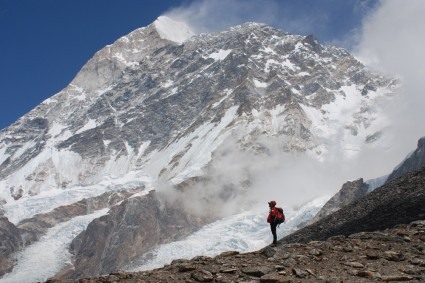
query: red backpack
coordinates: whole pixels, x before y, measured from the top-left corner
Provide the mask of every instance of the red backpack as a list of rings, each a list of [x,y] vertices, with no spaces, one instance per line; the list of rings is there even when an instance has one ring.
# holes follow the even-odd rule
[[[285,220],[285,216],[282,208],[278,207],[276,207],[277,211],[278,211],[275,219],[275,223],[279,224],[278,225],[284,222]]]

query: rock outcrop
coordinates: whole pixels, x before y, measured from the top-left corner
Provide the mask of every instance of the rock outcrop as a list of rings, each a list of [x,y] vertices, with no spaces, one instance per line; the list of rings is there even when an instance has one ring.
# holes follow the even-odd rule
[[[369,188],[368,184],[364,183],[363,178],[360,179],[346,182],[342,187],[342,189],[329,200],[322,208],[318,213],[311,221],[310,223],[313,223],[335,212],[346,205],[350,204],[350,203],[363,197],[368,193],[368,188]]]
[[[41,236],[45,234],[48,229],[59,223],[67,221],[77,216],[86,215],[98,210],[109,207],[111,207],[136,193],[143,191],[143,187],[134,189],[118,191],[119,192],[106,192],[99,196],[82,200],[72,204],[58,207],[49,212],[38,214],[31,218],[26,219],[20,222],[17,226],[24,242],[24,246],[28,245],[38,240]]]
[[[188,235],[201,227],[207,220],[189,213],[177,205],[168,203],[164,201],[160,201],[154,191],[150,191],[148,195],[128,198],[119,205],[112,208],[108,215],[103,216],[90,223],[85,231],[75,238],[71,246],[71,250],[75,255],[74,269],[61,276],[65,278],[76,278],[106,274],[123,266],[131,261],[141,256],[152,248],[161,244],[177,240]]]
[[[13,257],[14,253],[20,249],[24,245],[18,229],[14,224],[9,221],[7,217],[0,215],[0,277],[11,270],[15,262]]]

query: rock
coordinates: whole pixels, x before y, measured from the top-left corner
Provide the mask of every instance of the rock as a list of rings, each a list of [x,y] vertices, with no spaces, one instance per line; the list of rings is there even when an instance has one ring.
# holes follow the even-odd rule
[[[283,261],[282,260],[282,264],[286,267],[292,267],[296,265],[297,263],[298,262],[294,259],[292,258],[288,258],[290,259],[287,259]]]
[[[250,266],[252,267],[243,268],[242,271],[243,273],[251,276],[260,277],[265,275],[273,271],[271,268],[262,266]]]
[[[181,259],[176,259],[171,261],[170,265],[176,265],[186,263],[190,261],[187,259],[183,259],[183,258]]]
[[[338,236],[333,236],[328,238],[327,241],[335,241],[342,242],[346,240],[346,236],[344,235],[336,235]]]
[[[192,271],[191,277],[196,280],[200,282],[210,282],[214,280],[214,277],[212,273],[208,271],[204,270],[197,270],[193,272]]]
[[[416,220],[418,221],[414,221],[409,224],[413,227],[425,227],[425,220]]]
[[[311,275],[315,277],[317,277],[315,273],[310,269],[306,269],[307,272]]]
[[[196,270],[198,267],[196,265],[190,264],[183,264],[178,267],[178,271],[181,272],[186,272]]]
[[[385,251],[384,256],[385,259],[389,261],[400,261],[404,260],[404,257],[402,253],[400,252],[389,251]]]
[[[294,256],[298,263],[308,262],[311,259],[307,256],[303,255],[296,255]]]
[[[380,257],[377,253],[371,252],[367,252],[366,255],[367,259],[374,260],[376,260],[380,258]]]
[[[239,270],[235,268],[230,268],[232,269],[228,269],[220,270],[221,273],[234,273]]]
[[[300,278],[304,278],[308,276],[308,273],[307,272],[302,270],[298,268],[292,268],[292,272],[296,277]]]
[[[410,263],[414,265],[425,266],[425,259],[413,258],[415,259],[410,260]]]
[[[324,252],[320,249],[319,249],[313,248],[315,249],[311,249],[309,252],[310,255],[319,256],[321,256],[323,253]]]
[[[223,257],[227,257],[237,255],[240,253],[237,251],[227,251],[222,253],[218,256]]]
[[[361,271],[356,271],[356,276],[367,278],[371,278],[370,279],[377,277],[377,274],[369,270],[359,270]]]
[[[353,252],[353,249],[351,245],[346,245],[343,247],[343,251],[346,252]]]
[[[344,263],[341,264],[351,267],[358,268],[364,268],[364,265],[358,262],[346,262]]]
[[[381,276],[380,280],[388,282],[397,281],[410,281],[414,279],[414,278],[410,276],[400,275],[392,275],[388,276]]]
[[[190,258],[190,262],[203,262],[211,260],[213,258],[206,256],[197,256],[195,257],[191,259]]]
[[[269,274],[265,275],[260,278],[260,282],[267,283],[288,283],[293,282],[290,278],[286,277],[286,276],[275,273],[271,274]]]
[[[266,257],[270,258],[274,256],[276,254],[276,250],[268,246],[264,248],[262,252]]]

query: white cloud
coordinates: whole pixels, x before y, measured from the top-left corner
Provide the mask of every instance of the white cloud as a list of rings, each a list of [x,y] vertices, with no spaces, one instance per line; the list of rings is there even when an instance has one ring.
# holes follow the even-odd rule
[[[425,0],[412,0],[408,1],[398,0],[381,1],[375,11],[364,19],[359,43],[355,51],[356,55],[369,66],[392,76],[400,77],[403,84],[403,92],[399,100],[389,111],[392,115],[395,136],[394,149],[404,153],[413,149],[417,139],[425,134],[425,16]]]

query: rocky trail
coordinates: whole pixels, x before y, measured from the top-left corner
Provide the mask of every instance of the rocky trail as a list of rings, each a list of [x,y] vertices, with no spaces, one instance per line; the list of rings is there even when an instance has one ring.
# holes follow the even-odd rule
[[[399,225],[391,229],[373,232],[362,232],[353,234],[346,237],[342,235],[332,237],[324,241],[313,241],[303,244],[298,243],[284,244],[280,243],[276,246],[269,246],[255,252],[241,254],[235,251],[225,252],[214,258],[200,256],[192,259],[186,259],[174,260],[170,265],[154,270],[134,273],[118,272],[95,278],[62,281],[56,280],[48,280],[47,282],[150,282],[316,282],[425,282],[425,220]]]

